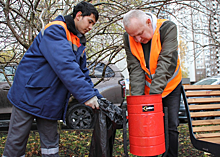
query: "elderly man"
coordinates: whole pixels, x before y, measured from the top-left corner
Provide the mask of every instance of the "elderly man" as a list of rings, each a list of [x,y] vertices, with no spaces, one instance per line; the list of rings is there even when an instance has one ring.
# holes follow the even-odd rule
[[[126,31],[124,35],[124,44],[127,56],[127,65],[129,73],[130,82],[131,88],[131,95],[158,94],[162,94],[162,102],[164,107],[168,107],[168,118],[169,140],[168,157],[178,157],[178,132],[177,128],[179,124],[178,117],[178,112],[180,103],[181,87],[181,82],[182,78],[181,75],[180,62],[178,58],[178,54],[177,29],[176,25],[172,22],[165,19],[157,19],[156,16],[150,13],[146,13],[140,10],[131,10],[124,16],[123,21],[124,27]]]

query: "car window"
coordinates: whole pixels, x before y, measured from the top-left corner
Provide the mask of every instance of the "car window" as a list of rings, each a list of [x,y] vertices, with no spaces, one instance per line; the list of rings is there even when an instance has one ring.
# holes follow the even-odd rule
[[[217,81],[217,79],[205,79],[207,80],[202,80],[198,82],[197,82],[193,85],[210,85]]]
[[[16,66],[7,66],[9,67],[5,67],[5,72],[7,76],[7,78],[10,80],[8,81],[13,81],[14,76],[16,68]],[[0,69],[0,82],[6,82],[7,81],[3,73],[3,69]]]
[[[90,71],[90,77],[93,78],[101,78],[102,76],[102,75],[105,65],[104,63],[99,63],[95,66],[96,65],[94,64],[89,66],[91,67],[88,67]],[[115,74],[113,70],[108,66],[107,65],[105,73],[105,77],[114,77]],[[94,65],[95,67],[94,69]]]

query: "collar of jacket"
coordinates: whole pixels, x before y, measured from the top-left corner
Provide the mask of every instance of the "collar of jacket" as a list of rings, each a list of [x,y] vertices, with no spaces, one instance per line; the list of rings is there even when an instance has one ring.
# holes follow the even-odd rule
[[[151,12],[147,12],[145,13],[151,17],[150,19],[152,23],[153,33],[155,32],[157,24],[157,17],[153,14]]]
[[[86,43],[86,39],[85,36],[78,31],[75,27],[75,24],[72,16],[70,15],[66,15],[68,16],[64,16],[65,22],[67,25],[67,29],[75,35],[80,39],[80,43],[84,45],[85,47]]]

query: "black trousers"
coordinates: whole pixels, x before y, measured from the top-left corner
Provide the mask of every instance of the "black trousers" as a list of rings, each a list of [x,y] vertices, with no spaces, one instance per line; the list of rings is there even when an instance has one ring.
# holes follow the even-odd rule
[[[175,88],[176,89],[169,94],[169,95],[162,99],[163,107],[167,107],[168,109],[168,121],[169,139],[169,145],[167,157],[178,157],[178,139],[179,133],[177,129],[177,128],[179,125],[179,121],[178,116],[179,108],[180,104],[181,90],[182,83],[181,83]]]

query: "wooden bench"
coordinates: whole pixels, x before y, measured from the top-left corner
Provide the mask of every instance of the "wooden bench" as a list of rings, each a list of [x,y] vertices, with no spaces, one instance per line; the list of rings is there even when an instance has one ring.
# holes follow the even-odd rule
[[[208,152],[216,156],[220,156],[220,85],[183,85],[182,90],[182,94],[184,101],[186,109],[190,134],[190,138],[193,145],[196,148],[203,151]]]

